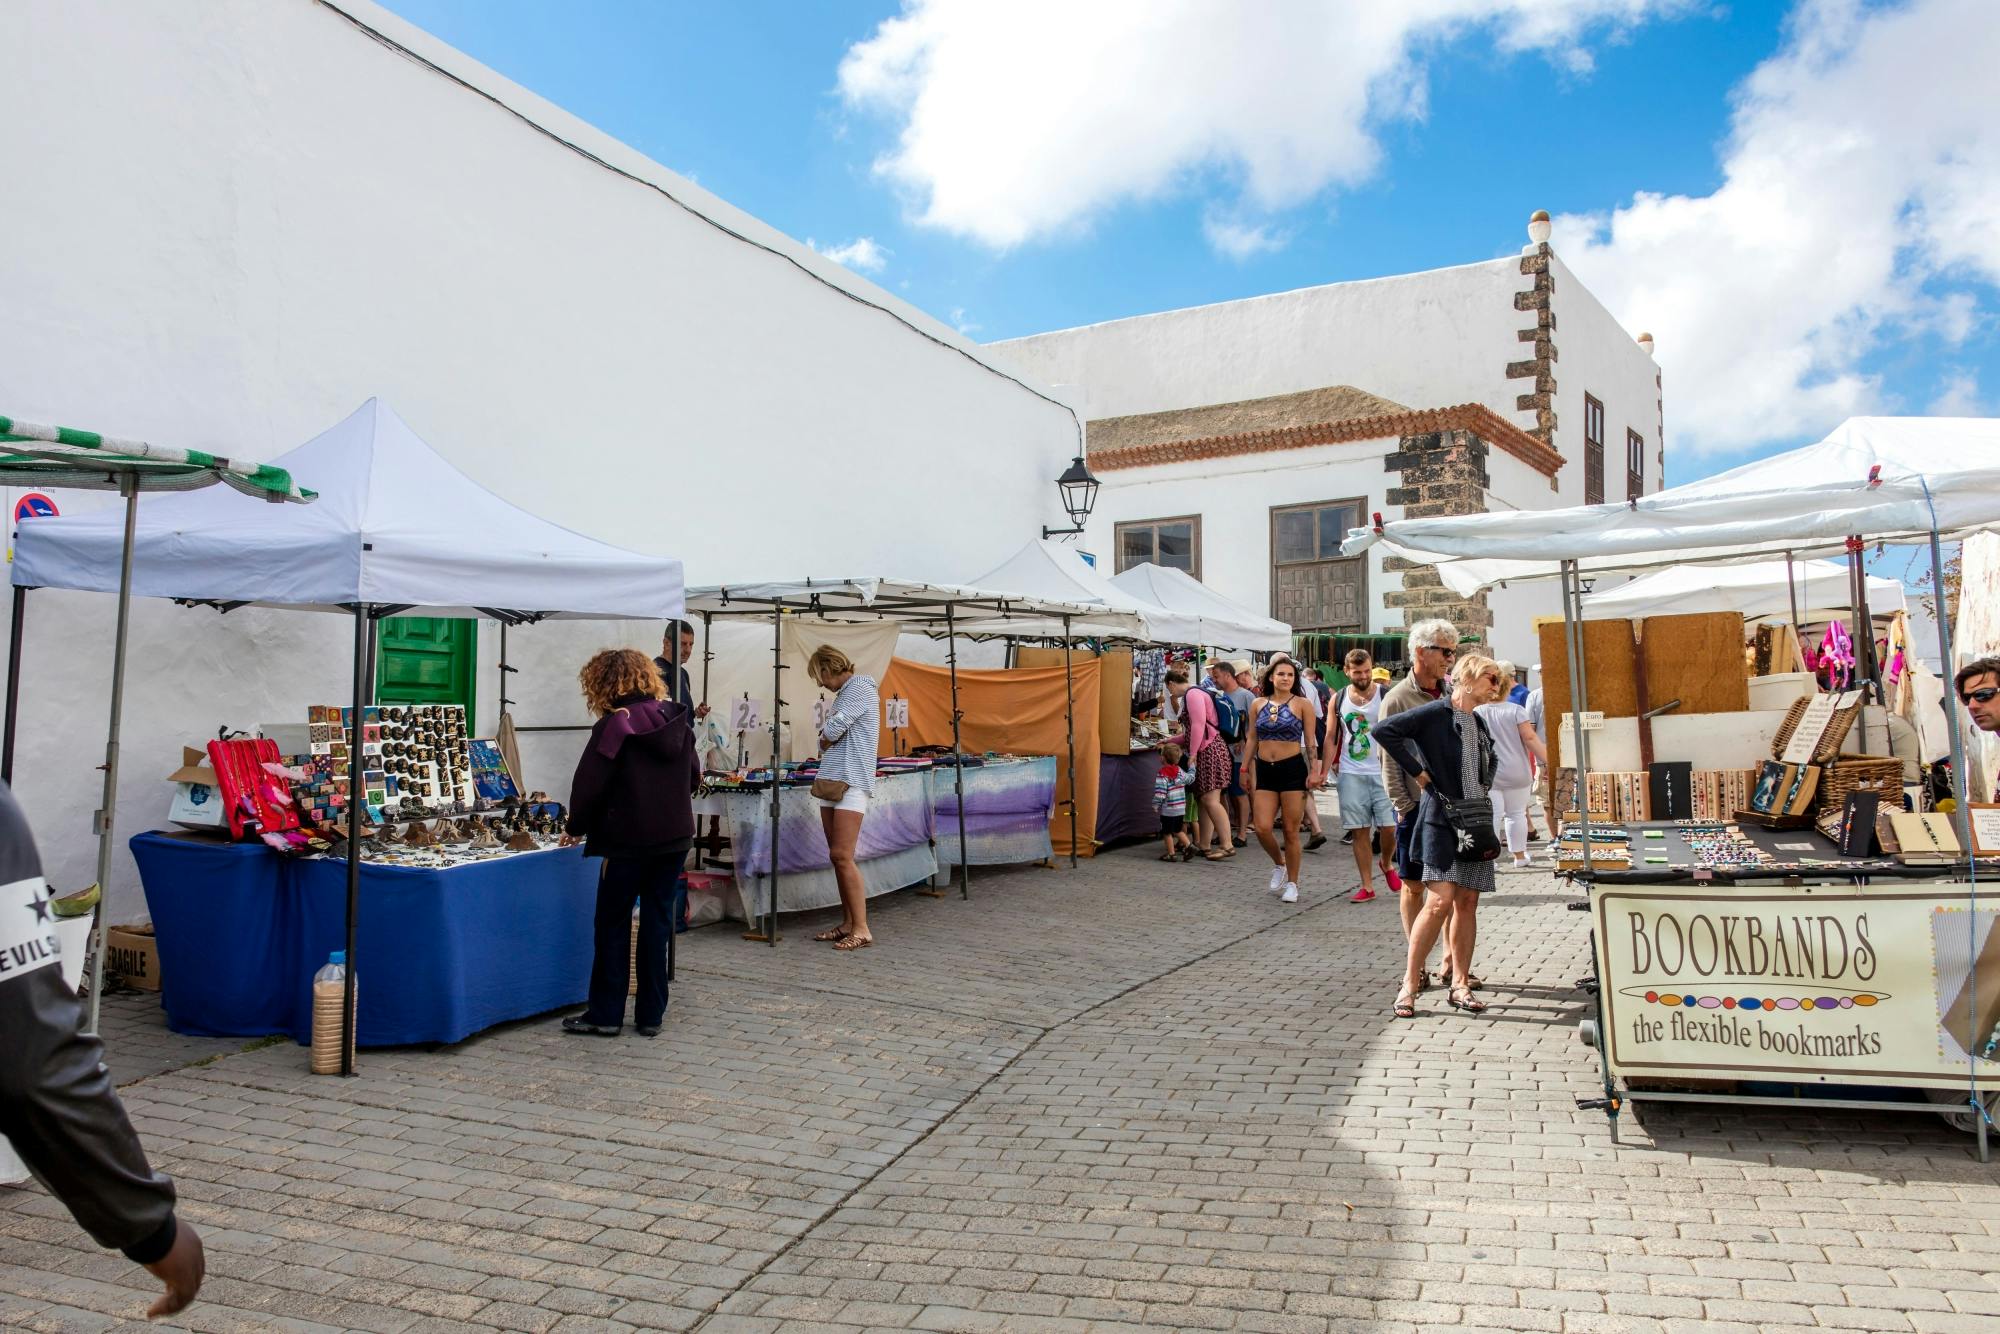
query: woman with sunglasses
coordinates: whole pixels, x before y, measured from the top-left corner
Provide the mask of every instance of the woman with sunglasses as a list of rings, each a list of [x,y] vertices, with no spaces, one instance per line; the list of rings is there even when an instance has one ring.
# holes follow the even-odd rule
[[[1377,743],[1401,767],[1420,796],[1412,835],[1424,885],[1425,900],[1411,927],[1404,982],[1392,1011],[1397,1018],[1412,1018],[1427,956],[1449,918],[1447,951],[1451,976],[1447,1002],[1454,1008],[1475,1014],[1486,1009],[1469,984],[1479,895],[1495,888],[1493,862],[1460,860],[1458,840],[1442,803],[1489,797],[1497,763],[1493,742],[1478,707],[1498,699],[1504,686],[1498,663],[1486,656],[1472,654],[1456,658],[1448,697],[1381,721],[1372,732]]]

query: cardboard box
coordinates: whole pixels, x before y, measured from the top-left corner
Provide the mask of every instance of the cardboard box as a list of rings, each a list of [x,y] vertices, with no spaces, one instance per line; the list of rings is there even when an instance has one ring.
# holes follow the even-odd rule
[[[171,822],[190,829],[227,828],[227,818],[218,777],[212,768],[205,764],[206,751],[183,747],[183,765],[167,777],[176,785],[176,792],[168,817]]]
[[[160,991],[160,967],[156,942],[151,925],[109,926],[106,938],[106,969],[110,974],[120,977],[125,984],[139,990]]]

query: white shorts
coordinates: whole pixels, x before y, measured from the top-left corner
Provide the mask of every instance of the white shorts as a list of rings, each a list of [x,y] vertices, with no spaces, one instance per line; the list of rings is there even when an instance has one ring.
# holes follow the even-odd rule
[[[838,801],[830,801],[820,798],[814,798],[818,805],[824,809],[856,812],[865,814],[869,800],[869,794],[851,785]]]

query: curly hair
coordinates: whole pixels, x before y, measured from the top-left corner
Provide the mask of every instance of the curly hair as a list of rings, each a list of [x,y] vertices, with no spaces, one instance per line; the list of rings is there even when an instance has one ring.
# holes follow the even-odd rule
[[[655,663],[640,650],[626,648],[603,650],[592,656],[579,673],[579,680],[587,704],[594,714],[602,716],[616,710],[619,701],[636,695],[663,700],[668,692]]]

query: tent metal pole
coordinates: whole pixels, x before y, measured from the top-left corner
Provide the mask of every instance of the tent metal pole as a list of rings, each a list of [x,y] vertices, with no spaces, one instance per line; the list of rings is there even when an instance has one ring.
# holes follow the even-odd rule
[[[20,671],[27,588],[16,585],[12,591],[12,606],[4,710],[4,740],[0,740],[0,782],[12,785],[18,710]]]
[[[1867,607],[1863,561],[1864,548],[1858,536],[1848,538],[1851,631],[1854,644],[1854,677],[1856,688],[1861,692],[1862,710],[1855,718],[1856,735],[1863,754],[1867,753],[1866,705],[1870,702],[1870,688],[1874,674],[1873,633]]]
[[[1962,848],[1972,849],[1967,803],[1972,790],[1966,768],[1959,718],[1959,701],[1955,684],[1949,679],[1957,673],[1950,625],[1951,611],[1946,605],[1940,536],[1934,521],[1929,536],[1941,669],[1946,678],[1943,703],[1949,737],[1954,801],[1952,820]],[[1990,1148],[1987,1118],[1977,1082],[1977,1063],[1969,1057],[1969,1100],[1976,1125],[1978,1158],[1983,1163],[1989,1161]],[[1968,855],[1968,921],[1976,921],[1978,888],[1976,863]]]
[[[344,929],[345,979],[342,1005],[341,1076],[353,1077],[357,1026],[356,993],[356,945],[360,868],[360,848],[365,800],[363,749],[364,713],[370,674],[369,667],[373,638],[373,624],[368,603],[354,607],[353,701],[348,740],[348,811],[345,925]]]
[[[784,668],[782,650],[782,618],[784,607],[782,601],[774,603],[774,687],[772,717],[772,746],[770,815],[771,819],[767,898],[764,935],[770,947],[774,948],[777,942],[776,921],[776,904],[779,869],[783,762],[780,723],[782,708],[782,672]]]
[[[1589,767],[1588,742],[1582,718],[1585,703],[1584,656],[1580,619],[1580,596],[1576,584],[1576,561],[1562,561],[1561,581],[1569,678],[1573,750],[1571,761],[1576,772],[1575,793],[1578,809],[1584,868],[1586,876],[1592,872],[1592,854],[1587,783]]]
[[[1073,676],[1073,640],[1071,636],[1071,615],[1064,614],[1064,637],[1066,702],[1066,720],[1069,798],[1070,867],[1073,871],[1078,866],[1077,849],[1077,808]]]
[[[1800,616],[1794,557],[1793,552],[1789,550],[1785,553],[1792,624],[1801,657],[1803,652],[1805,634]],[[1796,661],[1786,666],[1798,666]]]
[[[702,647],[702,658],[703,674],[700,703],[704,705],[708,704],[711,676],[711,666],[714,655],[712,648],[712,617],[710,612],[704,611],[702,615],[703,624]]]
[[[132,572],[139,487],[136,475],[122,476],[119,488],[125,499],[125,506],[110,704],[105,755],[102,807],[97,813],[98,850],[95,879],[101,896],[93,927],[92,978],[87,1034],[97,1035],[104,975],[108,907],[104,901],[114,836],[124,684],[128,645]],[[8,733],[11,747],[12,726],[10,717]],[[10,694],[8,705],[11,712],[14,702]]]
[[[969,899],[970,868],[965,820],[965,805],[961,734],[962,712],[959,699],[955,626],[955,603],[946,602],[948,657],[952,703],[953,764],[960,859],[959,868],[962,899]]]
[[[506,693],[508,685],[507,677],[511,670],[508,660],[507,638],[508,634],[508,623],[504,619],[499,622],[499,657],[498,708],[499,714],[503,716],[508,713],[511,702]]]

